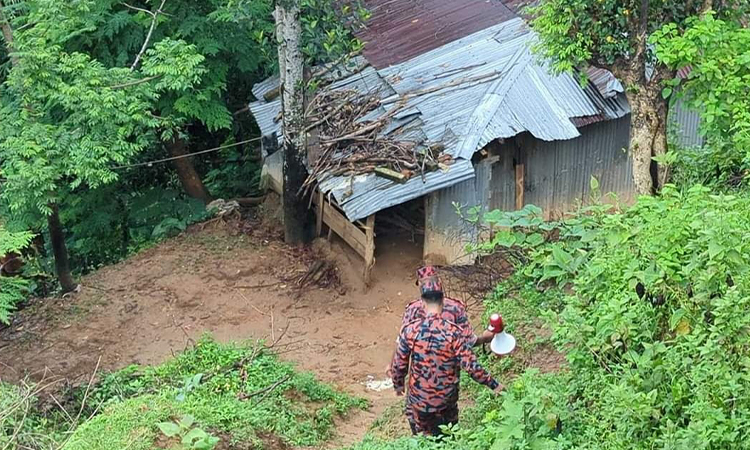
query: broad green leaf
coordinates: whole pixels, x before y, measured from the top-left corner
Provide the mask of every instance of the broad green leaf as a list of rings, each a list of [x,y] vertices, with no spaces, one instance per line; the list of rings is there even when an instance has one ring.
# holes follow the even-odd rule
[[[179,435],[181,430],[178,424],[171,422],[162,422],[157,424],[157,426],[162,433],[167,437],[174,437]]]
[[[570,265],[573,261],[573,257],[559,246],[556,245],[552,247],[552,255],[555,262],[560,268],[567,271],[570,267]]]
[[[592,242],[597,239],[599,235],[599,231],[593,229],[585,231],[580,237],[581,241],[581,242],[588,243]]]
[[[209,435],[205,431],[199,428],[194,428],[184,435],[182,441],[182,445],[192,445],[195,441],[206,438]]]
[[[504,247],[510,248],[516,245],[516,236],[512,233],[508,231],[502,231],[497,233],[494,240],[495,244]]]
[[[216,437],[212,436],[207,436],[204,438],[199,440],[193,444],[193,450],[211,450],[219,443],[220,439]]]
[[[528,235],[526,239],[526,244],[533,247],[539,246],[545,242],[545,239],[543,235],[539,233],[535,233]]]
[[[723,254],[724,250],[724,247],[714,241],[708,243],[708,249],[709,257],[712,259],[716,258],[718,255]]]
[[[686,312],[681,308],[676,310],[672,313],[672,314],[669,321],[669,325],[671,330],[675,330],[677,326],[683,318],[685,316]]]
[[[630,236],[626,232],[622,231],[614,231],[607,234],[607,241],[610,246],[616,246],[620,245],[626,241]]]
[[[552,441],[546,438],[540,437],[535,437],[530,441],[529,446],[529,450],[545,450],[549,449],[554,448]]]
[[[191,415],[185,415],[180,421],[180,426],[186,429],[188,429],[192,427],[195,422],[195,418]]]
[[[503,212],[499,210],[493,210],[488,212],[483,215],[482,220],[487,224],[492,225],[496,225],[506,217]]]

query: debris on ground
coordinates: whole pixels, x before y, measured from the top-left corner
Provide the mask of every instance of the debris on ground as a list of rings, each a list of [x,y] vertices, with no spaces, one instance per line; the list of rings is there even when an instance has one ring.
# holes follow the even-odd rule
[[[445,288],[449,295],[455,298],[462,299],[468,308],[476,306],[482,302],[488,293],[492,292],[500,282],[510,277],[514,271],[514,265],[501,254],[494,254],[480,258],[474,265],[466,266],[440,266],[439,270],[442,275]]]
[[[393,383],[391,379],[377,380],[372,376],[368,376],[365,385],[367,390],[375,392],[381,392],[393,389]]]

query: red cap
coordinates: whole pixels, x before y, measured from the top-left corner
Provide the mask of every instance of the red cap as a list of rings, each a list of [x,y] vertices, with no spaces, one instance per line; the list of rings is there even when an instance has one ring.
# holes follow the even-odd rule
[[[417,280],[416,284],[420,287],[420,291],[422,295],[432,293],[443,293],[443,287],[436,270],[433,266],[425,266],[417,271]]]

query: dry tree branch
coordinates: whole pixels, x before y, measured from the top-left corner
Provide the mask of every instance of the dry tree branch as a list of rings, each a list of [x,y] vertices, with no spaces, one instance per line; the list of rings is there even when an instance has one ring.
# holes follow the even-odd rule
[[[145,40],[142,46],[140,51],[136,57],[135,60],[131,66],[130,70],[134,71],[138,65],[148,46],[156,26],[159,14],[162,13],[162,10],[167,0],[162,0],[162,1],[158,9],[154,12],[143,10],[152,16],[151,24]],[[133,7],[126,4],[126,6]]]
[[[257,396],[263,394],[263,396],[252,406],[257,406],[261,403],[278,387],[286,382],[291,379],[291,375],[286,375],[271,385],[249,394],[241,394],[238,396],[240,400],[246,400]]]
[[[85,391],[80,408],[75,420],[76,426],[79,422],[81,414],[82,414],[92,386],[93,386],[97,373],[99,369],[102,357],[99,356],[96,366],[90,378]]]

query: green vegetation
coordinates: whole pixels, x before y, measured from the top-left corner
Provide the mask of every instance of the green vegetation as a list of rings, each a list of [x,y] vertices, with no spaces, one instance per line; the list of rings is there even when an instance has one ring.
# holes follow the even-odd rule
[[[700,157],[701,164],[723,183],[737,184],[748,177],[750,166],[750,99],[744,94],[746,85],[750,80],[750,30],[733,21],[719,20],[713,14],[689,21],[686,30],[681,30],[673,24],[667,24],[652,36],[658,58],[673,69],[692,68],[686,79],[675,79],[667,83],[663,93],[665,97],[683,96],[691,106],[703,112],[702,130],[707,140],[707,149]]]
[[[7,442],[18,428],[17,444],[30,443],[33,436],[44,435],[56,438],[56,443],[66,450],[152,449],[155,442],[177,444],[177,448],[202,450],[213,448],[218,438],[232,445],[241,445],[245,448],[262,448],[262,438],[273,435],[289,445],[308,446],[320,444],[333,436],[333,420],[348,413],[351,409],[366,407],[366,402],[338,392],[316,380],[313,375],[295,372],[292,366],[281,362],[269,351],[255,344],[246,346],[220,344],[209,338],[203,338],[192,348],[159,366],[151,367],[134,366],[106,375],[91,389],[81,388],[74,393],[67,414],[55,408],[49,413],[43,414],[35,410],[33,398],[19,407],[20,390],[12,386],[2,385],[0,444]],[[79,411],[81,419],[91,417],[77,426],[70,426]],[[29,448],[54,448],[37,443]],[[12,414],[6,414],[12,407],[16,408]],[[20,424],[25,412],[27,421]]]
[[[566,220],[546,224],[534,205],[512,212],[468,210],[465,217],[491,237],[472,248],[480,254],[501,253],[516,265],[517,273],[485,300],[487,312],[502,312],[512,333],[526,340],[513,358],[481,357],[508,386],[500,399],[468,382],[464,388],[475,400],[445,441],[408,437],[392,440],[369,436],[355,450],[688,449],[750,449],[750,281],[750,197],[744,185],[750,172],[750,101],[745,93],[750,79],[750,35],[746,23],[747,1],[645,2],[605,0],[544,0],[531,10],[533,26],[540,36],[537,51],[561,71],[582,71],[592,64],[609,69],[623,81],[633,113],[632,144],[636,188],[647,196],[628,209],[600,199],[597,179],[590,180],[594,198]],[[272,0],[192,0],[0,1],[0,257],[22,255],[27,262],[20,277],[0,276],[0,323],[6,324],[29,292],[48,293],[54,272],[65,291],[76,285],[71,277],[116,261],[208,217],[207,201],[259,195],[258,130],[243,111],[251,97],[251,84],[278,70]],[[104,376],[94,385],[69,391],[57,406],[40,397],[45,384],[0,385],[0,447],[60,450],[261,448],[271,436],[291,446],[315,446],[332,439],[334,418],[365,405],[286,365],[261,345],[223,345],[207,338],[158,367],[130,367]],[[363,48],[350,29],[369,16],[355,1],[301,0],[302,51],[308,65],[338,61]],[[695,149],[667,148],[666,112],[679,96],[702,111],[706,147]],[[209,148],[217,149],[171,167],[162,160]],[[562,367],[534,363],[539,353],[566,359]],[[686,79],[675,79],[676,70],[692,68]]]
[[[544,339],[534,342],[513,360],[503,359],[495,369],[518,374],[500,401],[479,391],[474,410],[465,414],[462,424],[445,444],[410,438],[390,443],[369,439],[355,448],[362,450],[415,448],[488,449],[666,449],[699,448],[706,449],[749,448],[750,400],[740,393],[750,390],[750,349],[747,344],[750,332],[750,260],[747,247],[750,243],[750,195],[715,195],[701,185],[683,191],[668,185],[660,197],[642,197],[637,205],[622,212],[613,212],[610,206],[598,204],[581,209],[579,215],[550,227],[533,215],[534,207],[523,213],[492,213],[489,217],[509,228],[483,247],[484,252],[494,248],[514,248],[526,254],[529,261],[487,301],[487,310],[504,313],[511,333],[527,332],[541,319],[552,332],[551,341],[568,359],[565,369],[546,375],[534,368],[524,368],[524,356],[549,343]]]
[[[623,83],[632,113],[632,124],[630,138],[630,152],[633,163],[633,178],[638,194],[649,195],[660,189],[668,180],[668,169],[662,160],[668,153],[667,129],[668,99],[676,83],[676,70],[685,67],[682,63],[691,58],[698,62],[710,62],[704,67],[715,76],[710,82],[721,85],[722,73],[717,69],[726,63],[720,57],[737,52],[744,47],[741,41],[734,42],[731,48],[721,46],[722,34],[712,41],[705,32],[700,47],[707,43],[709,51],[692,54],[683,47],[664,47],[663,51],[658,48],[664,42],[658,41],[655,51],[650,45],[665,26],[670,37],[682,35],[702,17],[715,12],[730,28],[739,27],[750,8],[748,0],[734,0],[718,2],[670,0],[666,1],[606,0],[543,0],[530,10],[532,26],[540,38],[536,48],[538,53],[548,59],[556,70],[585,72],[590,66],[608,69]],[[738,97],[720,94],[712,102],[695,102],[698,106],[710,108],[709,116],[716,116],[713,109],[731,109],[741,102]],[[740,56],[736,64],[731,64],[725,74],[730,75],[743,64]],[[652,161],[657,162],[659,169],[655,174],[651,173]],[[737,85],[732,82],[725,87],[729,90],[736,89]],[[705,89],[705,101],[714,91]]]
[[[0,115],[0,216],[7,229],[43,236],[34,251],[23,254],[29,273],[24,274],[39,296],[59,291],[51,282],[56,274],[64,292],[73,288],[75,276],[115,262],[206,217],[205,203],[214,198],[228,199],[259,196],[260,173],[258,131],[247,110],[253,84],[278,70],[272,1],[216,0],[200,2],[181,0],[92,1],[0,0]],[[336,61],[362,48],[352,34],[352,28],[368,17],[357,1],[342,6],[328,0],[303,1],[303,51],[309,65]],[[148,162],[219,147],[225,147],[200,156],[152,164]],[[20,280],[3,281],[17,292]]]
[[[10,320],[10,315],[15,309],[17,304],[24,300],[29,287],[29,281],[22,278],[17,278],[4,276],[0,268],[0,323],[8,324]],[[0,221],[0,257],[7,255],[17,254],[23,249],[28,246],[32,238],[32,234],[25,232],[12,233],[6,230]],[[0,267],[4,267],[4,263],[10,262],[10,260],[0,262]]]

